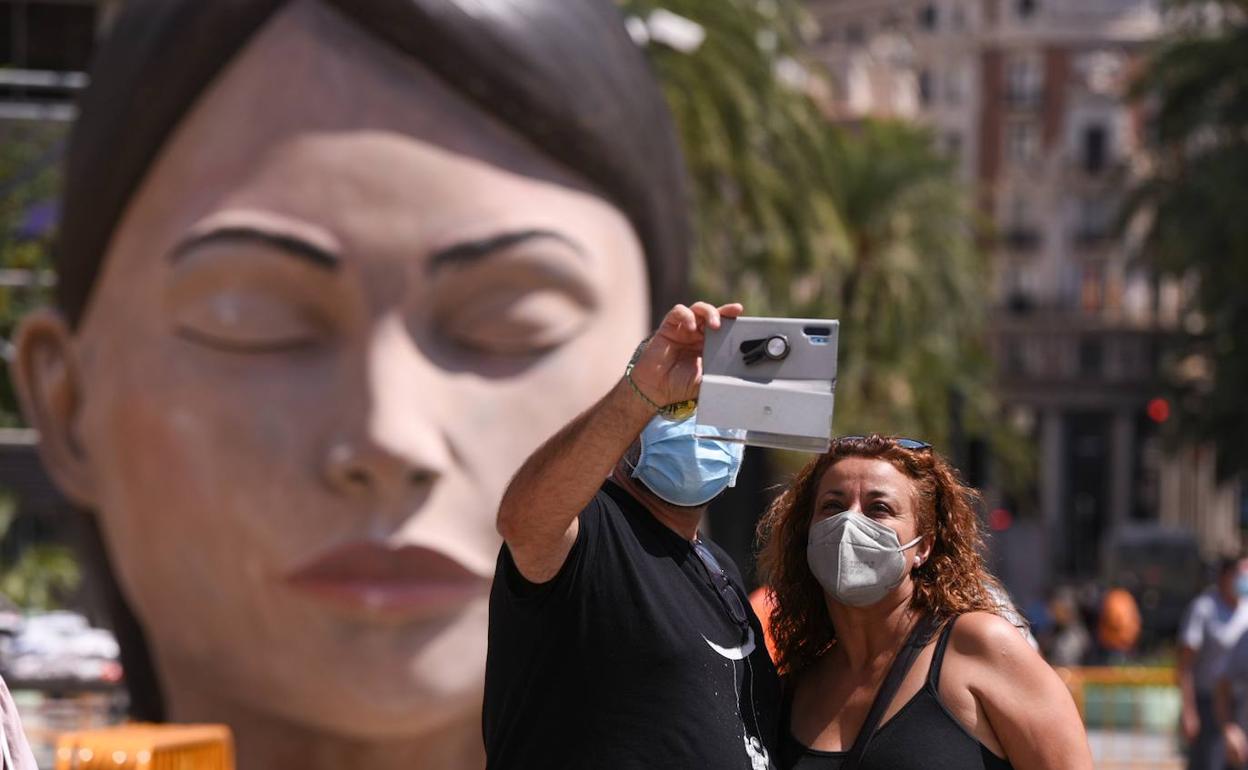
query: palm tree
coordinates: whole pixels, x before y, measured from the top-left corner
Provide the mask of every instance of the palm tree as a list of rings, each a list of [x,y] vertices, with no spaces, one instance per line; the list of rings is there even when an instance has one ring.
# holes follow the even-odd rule
[[[813,100],[793,81],[804,73],[798,53],[801,29],[809,23],[799,4],[787,0],[622,0],[621,7],[635,19],[652,19],[655,11],[675,13],[698,24],[706,33],[697,50],[682,50],[657,42],[647,47],[676,117],[696,194],[694,285],[706,297],[739,297],[753,313],[778,312],[789,308],[790,277],[795,273],[835,269],[835,260],[844,255],[840,217],[817,160],[824,153],[827,126]]]
[[[835,316],[842,320],[837,426],[842,433],[873,431],[906,433],[945,443],[952,432],[950,403],[965,402],[967,430],[979,436],[1001,438],[990,388],[990,369],[982,348],[987,269],[974,232],[975,218],[950,163],[937,152],[928,131],[897,122],[868,122],[852,127],[836,127],[825,119],[799,77],[818,68],[802,64],[801,42],[811,23],[793,0],[620,0],[625,13],[643,20],[660,7],[700,24],[706,35],[695,51],[652,43],[648,47],[681,131],[696,196],[696,246],[693,281],[699,295],[716,299],[741,298],[752,315]]]
[[[812,298],[797,312],[828,308],[842,319],[842,376],[838,385],[839,427],[849,433],[883,429],[922,436],[947,446],[953,430],[951,404],[962,400],[967,406],[966,419],[971,431],[984,436],[995,423],[989,364],[983,348],[988,269],[984,252],[977,247],[976,217],[950,161],[936,152],[928,131],[904,123],[868,121],[852,129],[830,129],[823,171],[846,230],[847,251],[840,271],[804,275]]]
[[[1154,104],[1157,151],[1149,175],[1133,193],[1127,221],[1145,222],[1142,254],[1162,272],[1198,279],[1197,306],[1174,353],[1171,373],[1177,393],[1176,411],[1181,432],[1191,439],[1213,442],[1218,451],[1219,470],[1223,476],[1248,470],[1248,450],[1243,441],[1248,422],[1244,393],[1248,393],[1248,217],[1248,190],[1242,181],[1248,177],[1248,0],[1213,2],[1174,2],[1169,12],[1181,23],[1177,32],[1152,56],[1135,89],[1136,95]]]

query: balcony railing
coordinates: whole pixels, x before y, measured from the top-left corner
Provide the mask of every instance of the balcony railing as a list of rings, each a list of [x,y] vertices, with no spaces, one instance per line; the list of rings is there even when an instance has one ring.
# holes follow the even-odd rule
[[[1115,234],[1110,228],[1087,226],[1075,229],[1071,234],[1071,241],[1077,248],[1088,249],[1101,247],[1113,241]]]
[[[0,68],[0,119],[21,120],[72,120],[76,114],[73,104],[78,92],[85,88],[89,79],[85,73],[7,68]]]
[[[1038,88],[1007,89],[1004,94],[1004,100],[1007,107],[1014,110],[1032,110],[1040,108],[1043,103],[1043,90]]]

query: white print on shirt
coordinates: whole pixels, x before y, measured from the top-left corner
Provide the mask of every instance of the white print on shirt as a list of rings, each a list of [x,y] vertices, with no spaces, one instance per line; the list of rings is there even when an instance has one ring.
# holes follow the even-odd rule
[[[748,657],[755,650],[755,639],[751,628],[746,628],[747,635],[745,640],[740,646],[731,648],[719,646],[703,636],[704,641],[720,656],[733,661],[742,660]]]
[[[751,761],[751,770],[769,770],[770,766],[769,755],[757,737],[744,736],[744,741],[746,752]]]
[[[758,716],[753,703],[754,684],[752,664],[748,656],[754,650],[754,638],[752,629],[747,628],[747,640],[738,648],[726,650],[707,640],[708,644],[719,654],[729,660],[732,672],[733,688],[737,706],[738,716],[741,721],[743,744],[751,765],[751,770],[772,770],[769,754],[759,738],[750,734],[741,705],[741,692],[738,686],[735,670],[735,660],[744,659],[749,679],[750,689],[750,710],[753,717],[754,729],[758,731]],[[746,650],[743,654],[737,655],[740,650]]]

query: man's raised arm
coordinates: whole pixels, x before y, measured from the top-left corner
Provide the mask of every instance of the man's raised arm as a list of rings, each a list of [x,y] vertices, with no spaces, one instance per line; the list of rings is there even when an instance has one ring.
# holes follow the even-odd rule
[[[646,344],[632,369],[631,381],[622,377],[607,395],[544,443],[519,469],[503,495],[496,523],[522,576],[533,582],[544,582],[554,577],[565,561],[578,533],[578,516],[600,488],[605,478],[656,412],[656,406],[696,398],[701,381],[701,355],[705,328],[719,328],[721,317],[737,317],[743,310],[738,303],[717,308],[701,301],[689,307],[678,305],[668,312],[655,335]]]

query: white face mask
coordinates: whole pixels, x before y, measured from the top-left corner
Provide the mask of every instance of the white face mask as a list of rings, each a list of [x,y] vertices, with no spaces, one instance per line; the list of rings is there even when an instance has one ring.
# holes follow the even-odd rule
[[[881,600],[902,581],[905,573],[905,552],[921,541],[922,535],[903,546],[893,530],[857,512],[845,511],[818,522],[811,527],[807,551],[808,563],[814,575],[826,592],[842,603],[858,607],[868,606]]]

